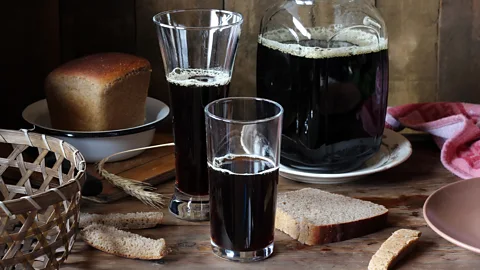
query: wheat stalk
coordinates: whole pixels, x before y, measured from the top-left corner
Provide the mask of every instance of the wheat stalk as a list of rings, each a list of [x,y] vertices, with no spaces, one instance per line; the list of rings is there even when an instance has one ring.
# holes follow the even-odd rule
[[[158,209],[164,206],[164,196],[157,193],[151,191],[156,189],[149,184],[139,181],[118,176],[105,170],[104,167],[105,163],[113,156],[127,153],[155,148],[165,147],[175,145],[172,143],[165,144],[157,145],[135,149],[125,151],[113,154],[101,160],[97,165],[97,170],[102,177],[115,186],[121,189],[126,193],[138,199],[145,204]]]

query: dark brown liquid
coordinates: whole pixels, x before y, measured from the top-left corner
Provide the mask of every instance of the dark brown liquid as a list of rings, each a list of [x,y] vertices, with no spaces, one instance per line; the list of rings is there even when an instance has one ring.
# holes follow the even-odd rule
[[[211,236],[213,241],[216,245],[226,249],[238,251],[252,251],[264,249],[274,241],[274,229],[278,175],[278,169],[273,170],[273,164],[263,159],[243,156],[235,156],[222,161],[219,167],[234,173],[225,172],[213,169],[209,166],[210,189],[210,216]]]
[[[206,137],[204,111],[205,106],[212,101],[226,97],[230,84],[198,87],[194,86],[185,87],[174,83],[169,83],[170,94],[173,119],[175,146],[176,185],[179,190],[189,195],[194,195],[199,196],[208,194],[207,158],[206,153]],[[191,76],[200,81],[206,82],[214,78],[207,76]]]
[[[383,50],[362,54],[315,59],[295,56],[259,44],[257,58],[257,92],[259,96],[277,101],[284,107],[284,114],[281,163],[298,169],[325,172],[342,172],[351,171],[357,168],[378,151],[382,140],[388,96],[388,50]],[[306,47],[327,47],[326,41],[311,40],[300,44]],[[330,47],[354,46],[346,42],[331,42]]]

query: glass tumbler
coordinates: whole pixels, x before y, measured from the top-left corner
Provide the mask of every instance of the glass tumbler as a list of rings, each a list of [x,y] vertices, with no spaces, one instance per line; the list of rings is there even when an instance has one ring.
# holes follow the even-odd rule
[[[173,125],[175,148],[176,180],[174,194],[169,205],[170,212],[179,218],[189,220],[208,220],[209,216],[208,188],[204,109],[209,102],[227,97],[243,19],[241,14],[222,10],[204,9],[194,9],[190,10],[179,10],[162,12],[154,16],[153,20],[157,27],[157,33],[170,94],[171,106],[173,117]]]
[[[269,100],[256,98],[227,98],[212,102],[205,108],[206,120],[208,171],[210,188],[210,218],[212,251],[219,257],[235,261],[246,262],[262,260],[270,256],[273,252],[274,240],[274,229],[280,153],[283,109],[278,103]]]

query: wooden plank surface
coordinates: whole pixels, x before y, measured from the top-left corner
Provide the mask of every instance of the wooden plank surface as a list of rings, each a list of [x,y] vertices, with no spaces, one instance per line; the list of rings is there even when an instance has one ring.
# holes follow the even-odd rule
[[[60,6],[61,26],[62,58],[63,62],[76,58],[90,54],[101,52],[116,52],[135,53],[135,0],[124,0],[120,1],[114,0],[70,0],[68,1],[60,1]]]
[[[43,85],[45,76],[60,63],[59,20],[59,0],[27,1],[21,0],[19,1],[2,1],[0,8],[1,12],[0,23],[2,27],[2,42],[0,42],[0,48],[2,55],[0,69],[1,78],[0,89],[0,127],[14,129],[32,127],[23,122],[21,115],[24,108],[30,104],[44,97]]]
[[[105,164],[104,169],[111,173],[115,174],[122,177],[155,185],[168,181],[175,178],[175,172],[174,147],[163,147],[148,150],[133,158],[127,160]],[[95,164],[88,164],[87,171],[90,176],[101,179],[103,187],[101,194],[84,198],[87,200],[99,203],[110,203],[125,197],[129,195],[114,186],[100,176],[97,171]],[[173,142],[173,137],[169,134],[156,134],[152,145],[156,145]]]
[[[0,120],[0,127],[20,128],[26,124],[21,122],[21,112],[26,105],[43,97],[43,81],[48,72],[63,62],[87,54],[104,51],[123,51],[144,56],[152,62],[153,72],[150,95],[168,103],[169,99],[152,16],[163,10],[201,7],[210,8],[223,8],[243,13],[245,20],[232,85],[231,95],[255,95],[256,40],[260,21],[266,8],[281,0],[197,0],[193,1],[141,0],[114,1],[75,0],[69,1],[47,0],[36,1],[25,8],[22,1],[7,1],[2,4],[2,10],[8,10],[2,18],[5,31],[4,35],[10,42],[2,42],[1,49],[6,52],[1,70],[5,75],[1,86],[0,113],[10,115]],[[391,77],[390,105],[428,101],[457,101],[480,102],[479,87],[476,81],[476,75],[480,66],[480,0],[401,0],[375,0],[386,21],[390,35]]]
[[[437,100],[437,45],[438,35],[437,26],[439,6],[440,0],[424,0],[420,1],[414,0],[377,0],[376,3],[386,22],[389,34],[390,74],[390,85],[389,104],[391,106],[417,102],[431,102]]]
[[[438,66],[439,82],[439,99],[445,101],[460,101],[474,103],[480,102],[480,85],[478,82],[478,75],[480,71],[480,1],[476,0],[443,0],[441,5],[439,49],[440,61]]]
[[[267,8],[271,7],[276,3],[282,2],[279,0],[244,0],[240,1],[236,0],[224,0],[225,4],[225,9],[241,13],[243,16],[244,21],[242,27],[242,32],[239,44],[237,55],[235,62],[234,72],[231,85],[231,96],[256,96],[256,63],[257,43],[261,20]]]
[[[43,81],[48,72],[63,62],[87,54],[104,51],[123,51],[144,56],[152,62],[153,72],[150,95],[168,103],[169,99],[152,16],[163,10],[201,7],[210,8],[223,8],[243,13],[245,20],[232,85],[231,95],[255,95],[256,38],[259,30],[259,22],[266,8],[281,0],[197,0],[193,1],[141,0],[126,0],[122,1],[108,0],[76,0],[68,1],[46,0],[29,3],[27,8],[25,1],[7,1],[1,4],[2,10],[9,11],[0,19],[5,29],[3,33],[9,41],[0,45],[5,53],[1,70],[2,76],[0,107],[0,114],[9,116],[0,118],[0,128],[17,128],[26,126],[21,120],[21,112],[26,105],[43,97]],[[427,101],[455,101],[480,102],[476,75],[480,68],[480,51],[480,0],[375,0],[386,21],[390,35],[391,77],[390,105]]]
[[[401,228],[411,228],[420,230],[423,234],[417,249],[402,262],[397,269],[476,269],[480,263],[480,256],[451,244],[434,233],[426,224],[423,218],[422,207],[428,195],[441,186],[459,180],[443,167],[439,158],[440,152],[434,143],[422,141],[413,143],[414,154],[407,162],[393,169],[366,178],[358,182],[340,185],[314,186],[329,191],[376,202],[385,205],[390,211],[388,228],[367,236],[343,242],[310,247],[301,244],[281,232],[276,231],[274,256],[263,262],[244,264],[233,263],[216,258],[211,252],[208,222],[190,223],[176,219],[164,209],[166,216],[164,224],[153,229],[138,231],[142,235],[153,238],[164,238],[172,252],[162,260],[151,262],[118,258],[93,249],[87,246],[78,238],[73,251],[62,269],[163,269],[313,269],[365,269],[372,255],[394,230]],[[140,211],[150,211],[150,208],[132,199],[125,199],[109,205],[102,205],[85,202],[81,206],[83,211],[99,213]],[[279,193],[313,186],[280,179]],[[163,194],[171,194],[173,190],[173,181],[160,185],[158,190]]]

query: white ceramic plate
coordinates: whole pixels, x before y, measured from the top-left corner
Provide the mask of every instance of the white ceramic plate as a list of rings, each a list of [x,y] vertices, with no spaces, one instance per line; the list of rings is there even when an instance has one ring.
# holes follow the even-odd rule
[[[148,97],[146,103],[146,120],[144,124],[136,127],[126,129],[95,132],[81,132],[55,129],[51,127],[48,107],[46,99],[35,102],[28,106],[23,112],[23,118],[29,123],[33,125],[36,132],[56,137],[70,143],[78,149],[84,156],[87,162],[97,162],[104,158],[113,154],[127,150],[148,146],[152,143],[155,133],[155,129],[161,121],[167,117],[169,113],[169,107],[164,103],[153,98]],[[124,160],[135,156],[141,153],[140,151],[139,151],[116,156],[109,160],[109,162]]]
[[[412,148],[410,142],[405,137],[400,134],[388,129],[386,129],[383,136],[382,145],[378,153],[370,159],[366,161],[364,166],[360,169],[349,173],[331,174],[325,174],[306,172],[298,170],[282,165],[280,167],[280,175],[284,177],[295,181],[313,184],[336,184],[345,183],[357,180],[367,175],[387,170],[400,164],[407,160],[410,156],[412,152]]]

